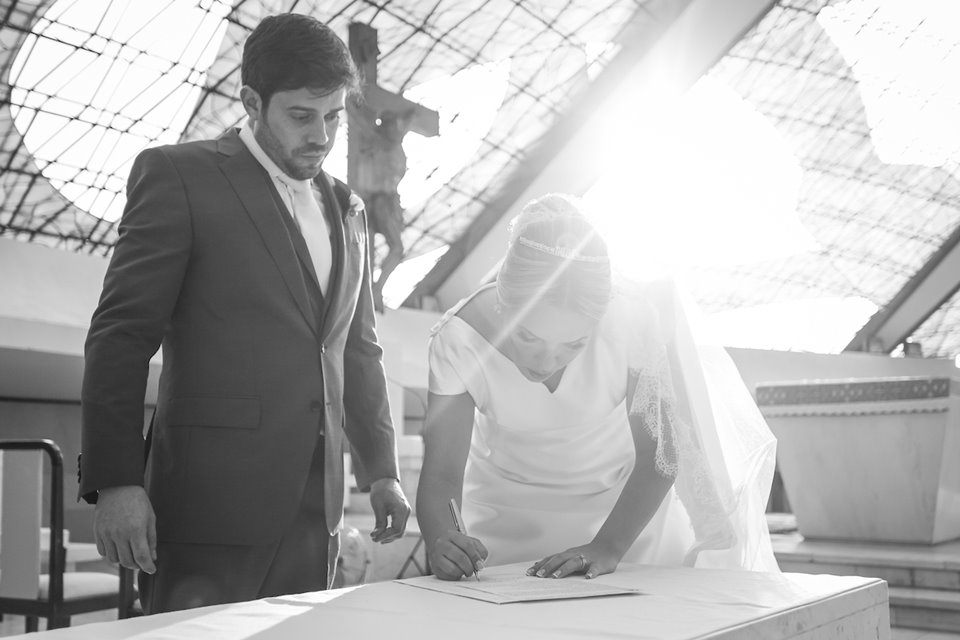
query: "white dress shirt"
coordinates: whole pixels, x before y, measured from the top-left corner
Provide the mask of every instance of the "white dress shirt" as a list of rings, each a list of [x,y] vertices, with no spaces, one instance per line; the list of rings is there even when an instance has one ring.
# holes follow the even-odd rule
[[[310,254],[322,293],[326,296],[332,267],[332,251],[330,239],[330,230],[321,207],[322,198],[316,192],[313,180],[297,180],[284,173],[266,153],[256,140],[251,128],[247,125],[242,128],[239,134],[241,140],[272,178],[281,197],[303,236]]]

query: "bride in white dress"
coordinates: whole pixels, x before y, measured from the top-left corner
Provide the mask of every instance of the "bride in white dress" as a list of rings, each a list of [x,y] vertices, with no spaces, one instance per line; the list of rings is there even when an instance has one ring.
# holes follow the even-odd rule
[[[614,571],[619,561],[777,571],[764,516],[774,464],[775,442],[723,348],[695,344],[675,289],[667,282],[641,285],[614,280],[605,245],[572,197],[552,194],[529,203],[513,224],[508,251],[495,283],[483,287],[451,309],[434,329],[430,344],[429,403],[423,432],[425,453],[419,484],[417,515],[432,571],[440,578],[457,580],[487,565],[531,561],[528,573],[548,578],[584,573],[588,578]],[[450,498],[461,504],[468,535],[456,531],[448,508]]]

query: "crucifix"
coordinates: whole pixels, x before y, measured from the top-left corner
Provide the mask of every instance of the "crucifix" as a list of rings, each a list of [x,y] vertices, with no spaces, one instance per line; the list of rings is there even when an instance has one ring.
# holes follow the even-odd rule
[[[402,232],[403,228],[402,211],[397,188],[406,170],[406,157],[402,147],[402,139],[409,130],[425,136],[437,136],[439,131],[439,116],[437,112],[383,89],[377,83],[377,58],[379,53],[376,30],[363,23],[350,23],[349,28],[348,47],[362,78],[362,97],[348,104],[348,183],[364,201],[367,213],[371,270],[374,264],[374,240],[377,233],[384,236],[388,251],[379,266],[380,273],[373,283],[373,296],[377,310],[383,312],[382,292],[384,283],[403,258]]]

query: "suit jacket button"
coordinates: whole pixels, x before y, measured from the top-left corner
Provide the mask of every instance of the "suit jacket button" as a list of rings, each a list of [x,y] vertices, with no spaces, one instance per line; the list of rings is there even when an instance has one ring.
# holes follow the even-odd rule
[[[319,401],[315,401],[311,402],[310,407],[311,411],[316,412],[320,412],[323,408],[323,403]]]
[[[320,349],[321,354],[325,354],[326,350],[326,348],[325,344],[321,344]]]

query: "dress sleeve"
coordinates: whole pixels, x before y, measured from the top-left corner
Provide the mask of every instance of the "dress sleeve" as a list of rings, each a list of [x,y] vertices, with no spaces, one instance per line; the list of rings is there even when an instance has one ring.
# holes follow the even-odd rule
[[[476,404],[480,404],[485,396],[485,387],[479,352],[480,348],[475,337],[470,334],[470,329],[461,325],[461,321],[447,318],[433,329],[428,348],[429,368],[429,391],[438,395],[458,395],[464,393],[470,393]]]

